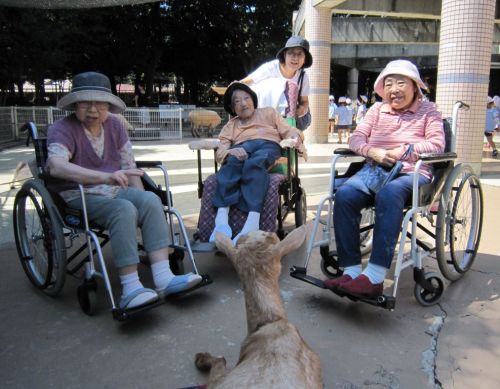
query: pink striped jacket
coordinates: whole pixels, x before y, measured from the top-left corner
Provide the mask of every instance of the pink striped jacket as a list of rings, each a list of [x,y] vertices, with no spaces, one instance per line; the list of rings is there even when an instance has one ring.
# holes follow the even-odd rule
[[[420,154],[429,153],[439,153],[444,151],[445,141],[441,114],[434,103],[416,100],[408,110],[402,112],[394,111],[388,103],[375,103],[368,111],[362,123],[358,125],[350,138],[349,145],[352,150],[358,154],[366,157],[369,149],[373,147],[387,149],[400,148],[400,158],[404,153],[410,144],[414,145],[413,151],[403,163],[402,173],[410,173],[414,171],[415,163],[418,159]],[[423,164],[419,173],[431,178],[432,172],[430,166]]]

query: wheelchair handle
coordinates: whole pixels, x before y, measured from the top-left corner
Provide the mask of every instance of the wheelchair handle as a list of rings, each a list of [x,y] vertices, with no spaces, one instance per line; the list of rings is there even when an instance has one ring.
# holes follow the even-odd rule
[[[348,148],[339,148],[334,150],[334,154],[346,156],[353,155],[357,155],[355,152]]]
[[[162,165],[162,162],[160,161],[136,161],[136,164],[137,168],[153,168]]]

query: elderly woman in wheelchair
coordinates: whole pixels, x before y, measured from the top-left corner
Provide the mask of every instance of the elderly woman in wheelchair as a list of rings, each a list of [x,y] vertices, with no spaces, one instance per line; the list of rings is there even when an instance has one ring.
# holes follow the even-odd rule
[[[478,250],[482,228],[483,200],[480,180],[471,167],[464,163],[456,163],[455,140],[459,109],[469,109],[466,103],[457,100],[453,107],[452,117],[443,121],[434,104],[421,99],[424,85],[415,66],[405,59],[389,62],[376,80],[374,89],[384,100],[372,106],[349,140],[350,149],[336,149],[332,158],[328,193],[319,202],[303,266],[292,266],[290,273],[292,277],[324,289],[329,289],[336,295],[391,310],[395,308],[397,288],[402,269],[413,268],[414,296],[421,305],[428,306],[438,303],[444,292],[444,280],[438,273],[424,269],[424,258],[435,259],[442,275],[450,281],[457,281],[471,268]],[[321,272],[328,277],[325,281],[307,273],[312,250],[320,247]],[[398,248],[389,292],[385,292],[384,284],[397,244]],[[370,252],[368,265],[362,270],[361,258]],[[347,161],[347,170],[338,172],[338,161]],[[335,244],[331,250],[333,229]],[[325,220],[322,211],[327,211]],[[318,233],[321,224],[322,234]]]
[[[301,132],[287,123],[273,107],[257,108],[257,96],[253,90],[245,84],[238,82],[234,82],[228,88],[224,96],[224,106],[227,112],[234,116],[222,130],[219,136],[220,142],[216,154],[217,161],[223,165],[217,173],[217,188],[213,198],[213,206],[217,208],[215,227],[210,237],[210,241],[214,242],[217,231],[231,238],[233,234],[228,219],[230,206],[236,206],[244,212],[248,212],[248,216],[243,227],[233,240],[235,245],[239,237],[259,228],[260,216],[270,180],[268,170],[281,156],[281,146],[295,146],[300,152],[305,152]]]
[[[383,98],[383,102],[375,104],[368,112],[363,122],[357,127],[350,140],[349,145],[354,152],[367,158],[367,162],[360,171],[346,181],[337,191],[334,206],[334,227],[339,263],[345,270],[340,278],[326,280],[325,284],[329,289],[337,288],[350,294],[373,298],[382,294],[384,280],[391,264],[403,217],[403,211],[406,203],[411,197],[413,186],[413,174],[419,174],[418,181],[419,186],[429,183],[432,177],[432,168],[423,164],[418,173],[414,173],[415,163],[421,153],[440,153],[444,151],[445,141],[441,116],[433,103],[421,101],[422,89],[426,88],[420,77],[417,69],[411,62],[404,60],[397,60],[389,63],[375,81],[374,91]],[[359,227],[361,210],[374,204],[376,214],[373,236],[373,247],[368,264],[363,271],[361,264],[360,237]],[[391,172],[378,175],[384,169],[393,169],[396,165],[401,167],[391,180],[382,181]]]
[[[87,72],[74,76],[72,91],[57,102],[60,109],[75,110],[74,114],[55,122],[48,130],[48,158],[46,167],[51,177],[57,178],[51,189],[57,191],[69,207],[80,210],[84,207],[77,184],[84,186],[86,210],[89,220],[108,230],[112,247],[114,263],[118,270],[122,286],[122,295],[119,305],[120,309],[132,309],[154,303],[162,296],[184,291],[198,284],[202,279],[200,275],[191,273],[175,277],[169,266],[169,253],[170,237],[161,201],[155,193],[145,191],[141,182],[142,170],[137,169],[131,146],[126,130],[117,118],[109,113],[121,113],[126,107],[121,99],[111,93],[109,78],[99,73]],[[142,228],[143,245],[150,259],[155,289],[144,288],[138,276],[137,265],[139,261],[137,235],[137,226]]]

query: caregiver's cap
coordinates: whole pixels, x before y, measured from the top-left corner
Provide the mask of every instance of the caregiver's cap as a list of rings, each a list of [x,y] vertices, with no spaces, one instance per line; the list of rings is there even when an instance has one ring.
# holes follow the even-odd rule
[[[279,50],[276,56],[282,64],[285,62],[285,58],[284,58],[286,50],[292,48],[299,47],[303,49],[305,53],[305,62],[302,68],[308,68],[312,65],[313,61],[312,54],[311,56],[309,42],[305,39],[299,36],[291,36],[287,41],[284,47]]]
[[[383,87],[384,83],[384,79],[388,76],[394,74],[406,76],[410,78],[415,82],[418,87],[418,93],[421,97],[422,95],[421,89],[426,90],[428,89],[420,77],[419,72],[417,68],[414,64],[407,60],[400,59],[389,62],[379,75],[376,80],[374,84],[374,90],[380,97],[384,98],[384,89]]]

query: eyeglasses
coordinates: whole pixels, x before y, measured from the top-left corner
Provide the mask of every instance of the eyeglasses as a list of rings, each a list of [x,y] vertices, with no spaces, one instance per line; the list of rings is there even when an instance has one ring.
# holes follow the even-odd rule
[[[85,102],[79,102],[78,101],[77,106],[79,109],[88,110],[93,106],[99,111],[103,111],[108,109],[109,107],[109,103],[105,102],[87,101],[83,101]]]
[[[300,58],[305,57],[305,51],[301,48],[297,48],[295,49],[290,49],[286,50],[285,55],[287,56],[294,57],[298,57]]]

